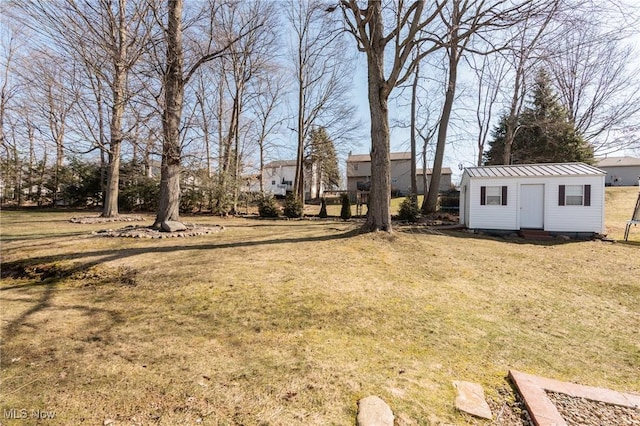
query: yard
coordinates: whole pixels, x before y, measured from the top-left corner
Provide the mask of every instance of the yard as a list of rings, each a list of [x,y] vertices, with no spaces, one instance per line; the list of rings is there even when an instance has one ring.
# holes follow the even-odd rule
[[[205,216],[183,218],[188,222],[224,225],[224,232],[192,238],[130,239],[91,236],[91,231],[122,227],[128,224],[79,225],[67,221],[78,212],[2,211],[2,280],[0,291],[2,339],[0,403],[3,414],[0,424],[34,424],[35,420],[11,420],[12,415],[56,414],[41,424],[70,424],[353,425],[359,398],[373,394],[383,397],[403,424],[488,424],[455,411],[453,380],[480,382],[496,411],[513,400],[513,392],[505,378],[509,369],[633,393],[640,390],[640,228],[632,228],[629,242],[577,241],[538,242],[482,237],[459,231],[436,231],[418,226],[398,226],[393,235],[357,233],[358,221],[223,219]],[[610,237],[620,241],[636,200],[638,188],[607,188],[607,227]]]

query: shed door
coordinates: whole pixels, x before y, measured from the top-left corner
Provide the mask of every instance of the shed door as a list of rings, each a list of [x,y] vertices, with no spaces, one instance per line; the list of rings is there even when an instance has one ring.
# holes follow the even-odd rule
[[[520,198],[520,228],[524,228],[543,229],[544,225],[544,185],[540,184],[536,184],[534,185],[521,185]]]

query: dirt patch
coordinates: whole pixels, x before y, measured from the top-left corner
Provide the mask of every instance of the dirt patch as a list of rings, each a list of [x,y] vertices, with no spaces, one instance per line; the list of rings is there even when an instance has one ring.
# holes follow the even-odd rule
[[[26,279],[39,281],[54,280],[69,280],[69,283],[76,286],[86,286],[110,284],[115,284],[129,286],[134,286],[137,284],[136,279],[137,271],[132,268],[124,266],[116,267],[110,267],[99,265],[85,269],[77,264],[69,263],[61,263],[57,262],[33,264],[25,262],[11,262],[3,265],[1,276],[4,280],[5,278],[18,279]]]
[[[27,261],[20,261],[16,262],[6,262],[2,265],[2,269],[0,274],[0,278],[26,279],[43,281],[50,278],[57,279],[63,278],[69,276],[71,273],[71,269],[68,265],[64,265],[60,263],[47,263],[33,264]]]
[[[132,225],[119,229],[109,229],[93,232],[95,236],[110,237],[135,238],[155,238],[159,239],[163,238],[190,237],[211,234],[220,232],[224,230],[224,226],[202,226],[194,224],[185,224],[187,229],[183,231],[171,232],[167,232],[146,227]]]

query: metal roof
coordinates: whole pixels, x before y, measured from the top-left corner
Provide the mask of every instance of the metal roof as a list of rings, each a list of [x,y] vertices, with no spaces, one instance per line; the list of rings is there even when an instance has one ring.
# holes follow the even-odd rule
[[[509,177],[532,177],[555,176],[605,175],[606,172],[593,166],[588,165],[584,163],[541,163],[539,164],[513,165],[485,166],[465,168],[465,173],[471,177],[482,178]]]
[[[622,157],[607,157],[599,159],[597,163],[598,167],[604,167],[625,166],[640,166],[640,158],[638,158],[627,156]]]

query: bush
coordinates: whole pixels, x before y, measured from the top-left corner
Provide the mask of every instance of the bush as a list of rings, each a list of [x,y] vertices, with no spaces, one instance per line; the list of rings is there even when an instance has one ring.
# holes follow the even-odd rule
[[[303,216],[303,212],[304,206],[301,200],[292,192],[291,192],[286,195],[284,206],[284,215],[289,218],[299,218]]]
[[[341,199],[341,204],[342,204],[340,216],[343,220],[347,220],[351,218],[351,205],[350,200],[348,194],[342,194]]]
[[[275,198],[270,194],[263,194],[259,197],[258,204],[258,209],[260,217],[274,218],[279,216],[279,210],[277,206]]]
[[[419,209],[416,196],[411,194],[402,201],[399,207],[399,212],[398,216],[399,220],[411,222],[416,222],[420,215],[420,209]]]
[[[135,179],[124,182],[121,181],[121,186],[118,198],[119,208],[124,211],[153,211],[157,209],[157,204],[159,197],[159,182],[157,178],[151,178],[144,176],[140,176]]]
[[[320,219],[321,218],[327,218],[328,216],[327,212],[326,201],[324,197],[322,197],[321,200],[321,206],[319,214]]]

